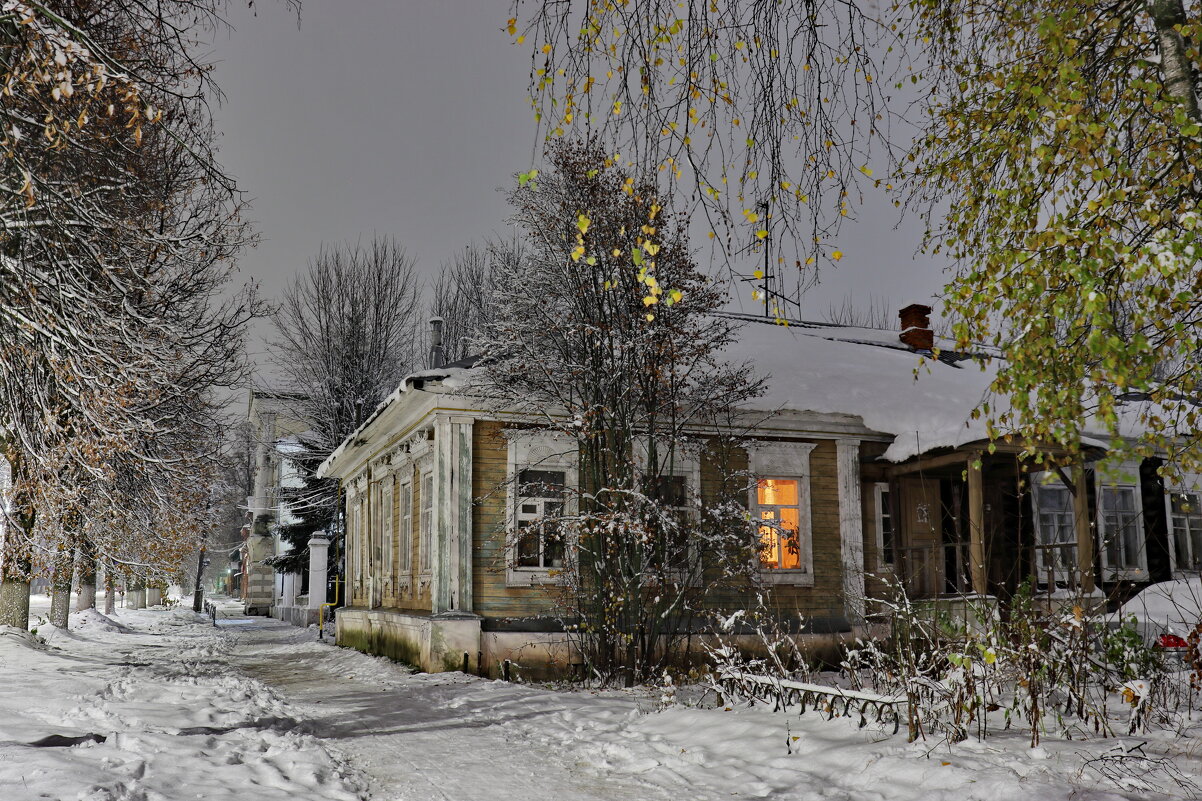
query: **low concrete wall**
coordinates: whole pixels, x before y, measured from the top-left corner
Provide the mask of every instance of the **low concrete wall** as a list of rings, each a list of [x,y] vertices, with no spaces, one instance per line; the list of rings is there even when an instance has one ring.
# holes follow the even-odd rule
[[[473,615],[430,616],[396,610],[351,608],[338,609],[336,613],[336,644],[368,653],[385,656],[429,672],[439,672],[462,669],[466,653],[468,672],[479,672],[480,636],[480,618]]]
[[[271,607],[270,616],[274,618],[298,627],[306,627],[310,625],[316,625],[318,615],[317,610],[311,610],[306,606],[282,606],[278,605]]]
[[[491,630],[491,623],[473,615],[432,616],[392,609],[368,609],[348,607],[336,611],[336,644],[368,653],[385,656],[431,673],[463,669],[464,654],[467,654],[468,672],[493,678],[501,677],[508,660],[510,678],[537,681],[578,675],[583,661],[576,647],[563,631]],[[887,631],[847,631],[792,634],[809,658],[838,665],[841,645],[862,634],[879,635]],[[724,638],[749,656],[762,656],[766,647],[757,635],[738,634]],[[706,661],[705,644],[716,644],[710,635],[698,634],[689,639],[692,649],[686,661],[700,664]]]

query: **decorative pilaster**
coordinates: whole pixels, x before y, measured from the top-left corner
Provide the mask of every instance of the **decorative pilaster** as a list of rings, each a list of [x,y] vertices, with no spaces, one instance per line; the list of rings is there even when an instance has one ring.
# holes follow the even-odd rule
[[[431,565],[432,575],[431,585],[432,613],[471,611],[472,605],[471,572],[472,479],[471,474],[472,444],[472,418],[438,417],[435,423],[433,488],[434,500]]]
[[[865,598],[863,528],[859,455],[859,439],[840,439],[836,440],[840,534],[843,577],[843,591],[847,618],[853,626],[863,624],[865,612],[864,603]]]

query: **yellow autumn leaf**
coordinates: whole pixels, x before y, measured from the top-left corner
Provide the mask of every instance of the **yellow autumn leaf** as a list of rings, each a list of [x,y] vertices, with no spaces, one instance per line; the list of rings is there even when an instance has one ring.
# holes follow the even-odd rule
[[[763,270],[758,269],[753,272],[754,279],[761,279],[765,276]]]
[[[659,252],[660,248],[658,244],[649,242],[644,245],[643,248],[647,254],[651,256],[655,256]]]
[[[509,18],[507,25],[507,31],[511,36],[516,34],[516,18]]]
[[[873,170],[866,165],[865,165],[860,168],[860,170],[865,176],[870,177],[873,175]]]
[[[832,253],[832,258],[837,261],[841,260],[843,256],[843,252],[837,250]]]
[[[671,299],[675,304],[681,301],[683,297],[683,292],[678,289],[674,289],[670,291],[669,295]]]
[[[645,306],[650,306],[658,303],[658,298],[653,295],[648,295],[643,298],[643,302]]]
[[[574,262],[578,262],[584,255],[585,249],[582,245],[578,245],[571,253],[571,258]]]
[[[769,234],[768,230],[762,229],[756,232],[757,238],[761,240],[765,239]]]
[[[581,234],[586,234],[589,229],[591,222],[589,218],[583,214],[579,214],[577,222],[577,227]]]

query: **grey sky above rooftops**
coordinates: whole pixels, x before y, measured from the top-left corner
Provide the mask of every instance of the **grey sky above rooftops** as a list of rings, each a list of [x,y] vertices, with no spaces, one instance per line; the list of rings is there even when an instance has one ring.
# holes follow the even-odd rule
[[[234,31],[219,35],[213,46],[217,80],[227,95],[216,113],[223,165],[236,176],[253,203],[251,214],[263,241],[241,257],[242,277],[259,282],[264,296],[277,297],[292,276],[305,268],[322,243],[394,235],[417,260],[419,273],[429,280],[465,244],[510,232],[502,188],[514,185],[514,174],[538,163],[534,124],[525,93],[530,54],[503,32],[509,4],[498,0],[403,1],[399,0],[305,0],[300,27],[285,4],[263,0],[250,9],[242,2],[229,9]],[[911,302],[928,302],[944,283],[943,264],[915,253],[922,227],[912,218],[897,228],[898,212],[881,197],[859,210],[837,240],[844,257],[803,300],[802,318],[818,319],[849,295],[857,305],[886,302],[895,310]],[[733,304],[745,312],[759,310],[745,285]],[[261,361],[262,339],[271,327],[260,323],[252,350]]]

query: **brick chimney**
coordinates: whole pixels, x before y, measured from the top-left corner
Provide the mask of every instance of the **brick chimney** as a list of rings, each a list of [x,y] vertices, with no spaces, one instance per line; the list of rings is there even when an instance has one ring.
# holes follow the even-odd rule
[[[916,351],[933,351],[933,332],[930,328],[929,316],[932,310],[930,306],[919,304],[912,304],[903,308],[899,312],[901,329],[900,340]]]

